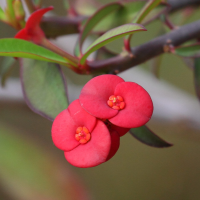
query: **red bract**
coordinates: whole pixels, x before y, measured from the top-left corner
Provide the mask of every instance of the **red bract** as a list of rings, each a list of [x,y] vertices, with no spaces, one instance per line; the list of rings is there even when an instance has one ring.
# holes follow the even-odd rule
[[[125,128],[117,126],[113,124],[106,119],[102,119],[102,120],[107,127],[110,131],[110,132],[115,131],[119,134],[120,137],[126,134],[130,129],[131,128]]]
[[[79,100],[75,100],[70,104],[68,108],[60,113],[56,118],[53,123],[52,130],[52,138],[54,143],[57,147],[65,152],[65,156],[69,163],[75,166],[84,168],[89,167],[93,167],[98,165],[108,160],[115,154],[119,147],[119,137],[118,133],[114,130],[110,132],[107,127],[102,121],[97,119],[93,116],[86,112],[80,105]]]
[[[15,35],[15,38],[22,39],[26,40],[31,41],[37,44],[40,44],[45,37],[44,33],[40,27],[40,22],[44,14],[49,11],[53,9],[52,5],[51,7],[46,8],[42,9],[40,9],[32,13],[28,19],[26,23],[26,26]]]
[[[101,119],[107,119],[113,124],[120,127],[129,128],[135,128],[143,125],[147,123],[150,119],[152,115],[153,111],[153,104],[151,98],[145,89],[139,85],[133,82],[126,82],[121,78],[115,75],[102,75],[96,77],[92,79],[84,86],[82,90],[79,98],[81,106],[89,113],[94,116]]]

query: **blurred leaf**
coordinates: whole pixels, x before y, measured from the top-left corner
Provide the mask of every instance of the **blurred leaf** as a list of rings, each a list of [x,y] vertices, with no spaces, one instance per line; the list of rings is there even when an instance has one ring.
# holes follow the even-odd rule
[[[7,5],[6,12],[8,14],[10,21],[10,22],[15,21],[15,15],[13,7],[13,1],[15,0],[8,0],[6,1]]]
[[[94,28],[94,31],[97,32],[104,32],[108,31],[108,30],[124,24],[130,23],[130,22],[142,8],[145,5],[146,1],[120,1],[121,7],[115,11],[109,14],[106,18],[102,19],[101,20]]]
[[[200,58],[195,58],[195,60],[194,64],[195,62],[194,67],[194,75],[195,85],[196,93],[200,101]]]
[[[28,59],[20,59],[21,69],[21,79],[24,95],[26,102],[31,109],[35,112],[52,121],[60,112],[68,107],[68,102],[66,88],[66,83],[60,67],[56,64],[39,61]]]
[[[166,12],[169,7],[170,6],[166,3],[160,2],[163,0],[153,0],[153,1],[146,2],[148,1],[134,1],[120,2],[124,6],[119,11],[115,17],[115,18],[118,22],[120,20],[121,22],[123,18],[124,22],[121,23],[126,23],[132,21],[132,23],[145,24],[149,23],[150,22],[154,19],[161,15],[161,14]]]
[[[67,11],[70,7],[69,0],[63,0],[64,7]]]
[[[152,11],[148,13],[147,17],[144,18],[142,24],[144,25],[148,24],[152,21],[156,19],[163,14],[164,14],[170,9],[170,5],[166,3],[162,3],[162,1],[160,4],[156,6],[153,10],[150,10]]]
[[[129,131],[131,134],[133,136],[141,142],[150,146],[161,148],[164,147],[169,147],[173,145],[165,141],[159,137],[149,129],[145,126],[140,126],[142,127],[134,128],[133,128]]]
[[[24,40],[18,39],[8,38],[10,39],[0,39],[0,56],[20,57],[26,58],[30,58],[38,60],[42,60],[44,61],[57,63],[67,66],[65,65],[69,64],[66,59],[59,55],[49,50],[42,47],[29,42]]]
[[[42,0],[33,0],[34,7],[35,6],[37,9],[41,8],[42,2]]]
[[[14,68],[13,64],[15,63],[15,59],[12,57],[4,57],[3,61],[0,67],[1,84],[3,86],[5,86],[5,83],[7,79],[10,75],[12,71]]]
[[[97,26],[97,27],[100,31],[104,30],[104,31],[121,25],[129,23],[135,18],[141,9],[145,6],[146,2],[147,1],[120,1],[120,2],[122,5],[122,7],[115,12],[114,12],[100,22]],[[96,26],[95,29],[96,31]]]
[[[0,20],[5,21],[6,19],[5,13],[4,12],[2,8],[0,6]]]
[[[172,30],[176,28],[177,27],[173,24],[175,23],[170,22],[172,21],[170,20],[168,15],[166,14],[164,14],[160,16],[160,20],[161,20],[163,26],[166,33],[171,31]]]
[[[137,15],[139,11],[141,11],[144,6],[145,6],[146,2],[147,1],[141,1],[123,2],[122,0],[122,2],[125,12],[124,14],[128,14],[129,16],[128,15],[129,20],[133,21],[131,20],[134,19]],[[119,16],[122,17],[124,16]]]
[[[159,4],[160,4],[161,0],[151,0],[150,2],[149,0],[137,16],[133,21],[133,23],[141,23],[148,14]]]
[[[162,0],[151,0],[147,2],[143,7],[136,15],[133,21],[131,22],[141,24],[147,24],[152,21],[152,20],[157,18],[157,17],[163,13],[168,9],[168,5],[166,4],[160,4]],[[133,35],[130,35],[126,36],[124,41],[125,43],[125,47],[129,52],[130,50],[130,43],[132,36]],[[148,19],[147,17],[148,15]]]
[[[176,11],[173,15],[173,23],[179,26],[181,26],[185,24],[190,22],[194,15],[197,15],[195,14],[199,13],[199,9],[196,7],[187,7],[182,9],[178,11]]]
[[[186,66],[193,70],[194,70],[194,58],[182,57],[182,61],[184,62]]]
[[[100,48],[97,52],[95,60],[102,60],[106,59],[111,58],[117,55],[117,54],[111,51],[105,47],[101,47],[103,48]]]
[[[79,35],[74,48],[74,54],[76,57],[80,57],[81,55],[80,42],[80,33]]]
[[[75,9],[76,7],[76,12],[80,15],[86,16],[90,16],[100,7],[100,3],[94,0],[67,0],[72,2],[72,5]]]
[[[86,193],[74,174],[56,158],[52,156],[51,151],[44,151],[43,147],[39,146],[38,141],[35,143],[33,138],[28,138],[23,136],[16,132],[16,129],[12,129],[12,128],[1,123],[0,126],[0,149],[1,153],[0,162],[0,177],[1,185],[6,193],[7,192],[12,199],[41,200],[81,200],[86,199]]]
[[[94,28],[93,27],[92,33],[96,34],[97,33],[104,33],[109,30],[116,27],[121,25],[124,24],[128,23],[131,21],[126,21],[125,22],[124,17],[125,16],[121,17],[120,18],[121,12],[119,12],[123,10],[123,7],[119,8],[121,9],[117,9],[113,11],[108,15],[104,18],[101,19],[101,22],[100,20]]]
[[[119,3],[112,3],[108,4],[104,6],[95,12],[87,21],[81,33],[80,41],[80,45],[81,47],[83,43],[86,38],[91,31],[96,25],[96,24],[113,11],[114,11],[120,8],[121,6],[121,4]]]
[[[200,45],[199,43],[197,44],[189,45],[180,47],[175,49],[175,53],[180,56],[189,57],[199,57],[200,55]]]
[[[120,26],[116,28],[110,30],[104,34],[92,43],[87,49],[85,53],[80,60],[80,63],[83,64],[84,64],[85,61],[90,54],[103,46],[104,46],[109,43],[115,40],[123,37],[127,35],[132,34],[135,32],[140,31],[146,31],[146,30],[142,25],[136,24],[126,24],[121,26]]]
[[[150,70],[154,75],[156,78],[159,78],[160,68],[161,68],[161,64],[163,57],[162,56],[158,56],[154,58],[149,61],[150,65]]]

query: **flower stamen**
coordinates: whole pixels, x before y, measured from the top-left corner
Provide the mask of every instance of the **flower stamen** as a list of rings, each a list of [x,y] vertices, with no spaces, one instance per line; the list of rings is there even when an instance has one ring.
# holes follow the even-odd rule
[[[84,127],[78,127],[76,130],[75,139],[81,143],[81,144],[85,144],[90,140],[91,136],[90,132],[89,131],[86,127],[82,126]]]
[[[119,110],[124,109],[125,105],[125,103],[123,97],[119,96],[112,95],[108,98],[110,99],[107,101],[108,106],[116,110]]]

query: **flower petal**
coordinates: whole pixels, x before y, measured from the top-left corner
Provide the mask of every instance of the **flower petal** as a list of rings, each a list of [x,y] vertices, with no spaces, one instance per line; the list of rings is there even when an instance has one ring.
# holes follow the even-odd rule
[[[125,128],[117,126],[113,124],[111,125],[111,129],[117,131],[117,133],[118,133],[120,137],[126,134],[130,129],[131,128]]]
[[[125,102],[125,108],[121,110],[120,110],[118,114],[112,118],[109,119],[110,122],[118,126],[128,128],[134,128],[139,127],[147,123],[150,119],[152,115],[153,111],[153,104],[150,96],[144,88],[137,84],[132,82],[124,82],[117,85],[115,91],[115,95],[119,95],[123,97]]]
[[[16,34],[14,38],[22,39],[25,40],[29,41],[31,39],[29,35],[27,33],[26,29],[24,28],[22,29]]]
[[[110,151],[111,145],[111,137],[109,132],[106,126],[102,121],[98,120],[97,119],[97,123],[92,133],[91,134],[91,140],[85,144],[80,145],[71,151],[65,152],[65,156],[68,161],[68,162],[77,167],[85,168],[89,167],[93,167],[98,165],[106,161]]]
[[[96,124],[96,119],[95,117],[91,115],[82,108],[78,99],[74,101],[73,101],[68,108],[69,112],[71,116],[74,121],[74,123],[78,126],[76,127],[83,126],[87,127],[87,129],[91,132],[92,132]]]
[[[27,33],[31,38],[30,40],[35,43],[37,44],[41,44],[42,41],[45,37],[45,35],[43,31],[39,26],[42,18],[45,13],[53,9],[53,7],[51,6],[47,8],[40,9],[32,13],[28,19],[26,23],[26,24],[25,28]]]
[[[71,116],[67,109],[63,111],[55,118],[55,119],[53,123],[52,130],[52,139],[56,147],[62,150],[67,151],[71,150],[81,144],[76,140],[75,139],[75,135],[77,127],[77,126]]]
[[[36,10],[36,11],[31,14],[26,23],[26,29],[32,31],[34,31],[35,27],[38,27],[44,14],[49,11],[53,9],[53,8],[51,5],[50,7]]]
[[[120,137],[118,133],[116,132],[118,131],[113,130],[111,132],[110,130],[111,138],[111,148],[109,154],[107,158],[107,161],[113,157],[116,153],[119,148],[120,144]]]
[[[83,88],[79,97],[80,102],[82,107],[88,112],[92,115],[98,118],[108,119],[114,116],[118,113],[118,110],[115,110],[111,108],[107,105],[107,102],[110,96],[114,94],[114,92],[116,85],[124,81],[123,79],[115,75],[102,75],[94,78],[89,81]]]
[[[53,123],[52,130],[52,138],[55,145],[57,147],[62,150],[66,151],[70,151],[76,147],[80,144],[75,138],[76,130],[78,127],[83,126],[87,127],[90,132],[92,132],[94,127],[96,123],[96,118],[87,113],[80,105],[79,100],[75,100],[69,105],[68,109],[65,110],[60,113],[56,118]]]

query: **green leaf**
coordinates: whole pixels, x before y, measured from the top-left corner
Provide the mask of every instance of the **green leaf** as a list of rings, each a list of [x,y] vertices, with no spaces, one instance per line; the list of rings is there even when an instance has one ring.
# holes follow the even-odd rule
[[[50,120],[52,120],[62,111],[68,107],[68,102],[66,88],[66,84],[62,73],[60,67],[56,64],[39,61],[28,59],[20,59],[21,69],[21,79],[24,95],[26,102],[31,109],[35,112]]]
[[[85,25],[81,34],[80,42],[81,46],[83,42],[88,35],[91,31],[97,24],[99,22],[105,17],[112,12],[120,8],[121,6],[121,4],[119,3],[111,3],[104,6],[95,12],[94,15],[91,16],[87,21]]]
[[[15,21],[15,15],[13,7],[13,1],[15,0],[7,0],[7,11],[9,15],[9,17],[11,21]]]
[[[5,21],[6,19],[5,13],[4,12],[2,8],[0,6],[0,20],[1,20]]]
[[[175,49],[175,53],[180,56],[189,57],[196,57],[200,56],[200,45],[199,43],[197,44],[189,45],[180,47]]]
[[[164,14],[170,9],[170,5],[166,3],[162,3],[162,1],[160,4],[155,7],[154,8],[154,9],[149,12],[146,16],[147,17],[143,18],[142,23],[144,25],[148,24],[155,19],[156,19]]]
[[[121,7],[108,15],[104,18],[96,25],[92,31],[95,32],[103,33],[111,29],[124,24],[130,23],[132,20],[136,15],[138,11],[140,11],[145,4],[147,2],[143,1],[133,1],[135,2],[126,1],[128,2],[120,1]]]
[[[75,55],[78,56],[81,54],[82,49],[82,45],[84,41],[89,34],[96,25],[104,18],[109,14],[118,9],[122,6],[120,3],[111,3],[102,7],[98,10],[89,18],[85,24],[81,33],[80,34],[79,41],[76,45],[75,50]],[[79,47],[76,46],[78,45]]]
[[[61,64],[67,66],[68,66],[69,62],[66,59],[59,55],[49,50],[42,47],[29,42],[24,40],[18,39],[8,38],[10,39],[0,39],[0,56],[4,56],[17,57],[29,58],[39,60]]]
[[[127,1],[121,3],[123,3],[124,12],[123,15],[127,15],[127,16],[130,22],[131,21],[136,17],[140,10],[143,10],[141,9],[145,6],[146,2],[147,1],[132,1],[128,2],[130,1],[125,2]],[[124,17],[122,16],[121,16],[119,17]]]
[[[68,0],[69,2],[71,1],[72,7],[75,7],[75,9],[78,14],[78,15],[85,16],[90,16],[99,8],[99,4],[95,1],[87,0],[82,1],[84,0],[75,0],[77,1],[72,0]]]
[[[34,6],[39,7],[41,7],[42,2],[41,1],[43,0],[33,0]]]
[[[104,34],[92,43],[87,49],[85,53],[80,60],[80,63],[83,64],[84,64],[85,61],[90,54],[103,46],[104,46],[109,43],[115,40],[123,37],[127,35],[132,34],[135,32],[140,31],[146,31],[146,30],[142,25],[136,24],[126,24],[121,26],[120,26],[116,28],[110,30]]]
[[[15,66],[13,64],[15,63],[15,59],[12,57],[4,57],[3,61],[0,67],[1,83],[2,86],[5,86],[5,83],[7,79],[10,75]]]
[[[95,60],[102,60],[111,58],[115,56],[117,56],[117,54],[111,51],[105,47],[101,47],[103,48],[100,48],[97,52]]]
[[[185,24],[190,23],[192,19],[194,19],[197,14],[198,12],[199,14],[199,10],[194,7],[189,7],[191,8],[186,7],[185,9],[182,9],[178,11],[173,14],[173,23],[175,24],[179,24],[177,25],[181,26]]]
[[[194,75],[195,85],[196,93],[198,97],[199,101],[200,99],[200,58],[195,58],[194,67]]]
[[[80,35],[79,33],[78,40],[76,42],[74,49],[74,54],[76,57],[80,57],[81,56],[81,52],[80,41]]]
[[[163,56],[158,56],[150,60],[149,65],[150,70],[155,77],[158,78],[159,78],[159,76],[161,68],[162,65],[161,65],[163,58]]]
[[[150,0],[150,2],[149,0],[135,17],[133,21],[131,22],[141,24],[147,24],[160,15],[165,12],[168,8],[169,7],[168,4],[162,3],[164,4],[160,4],[161,0]],[[130,43],[132,36],[133,35],[130,35],[125,37],[125,40],[127,44],[125,45],[127,50],[130,49]],[[148,19],[147,17],[148,15]]]
[[[133,128],[129,131],[131,134],[133,136],[141,142],[150,146],[161,148],[164,147],[169,147],[173,145],[165,141],[152,132],[152,131],[145,126],[140,126],[142,127],[134,128]]]
[[[144,19],[156,6],[160,4],[161,0],[152,0],[148,2],[143,8],[137,16],[133,21],[133,23],[138,23],[140,24]]]

